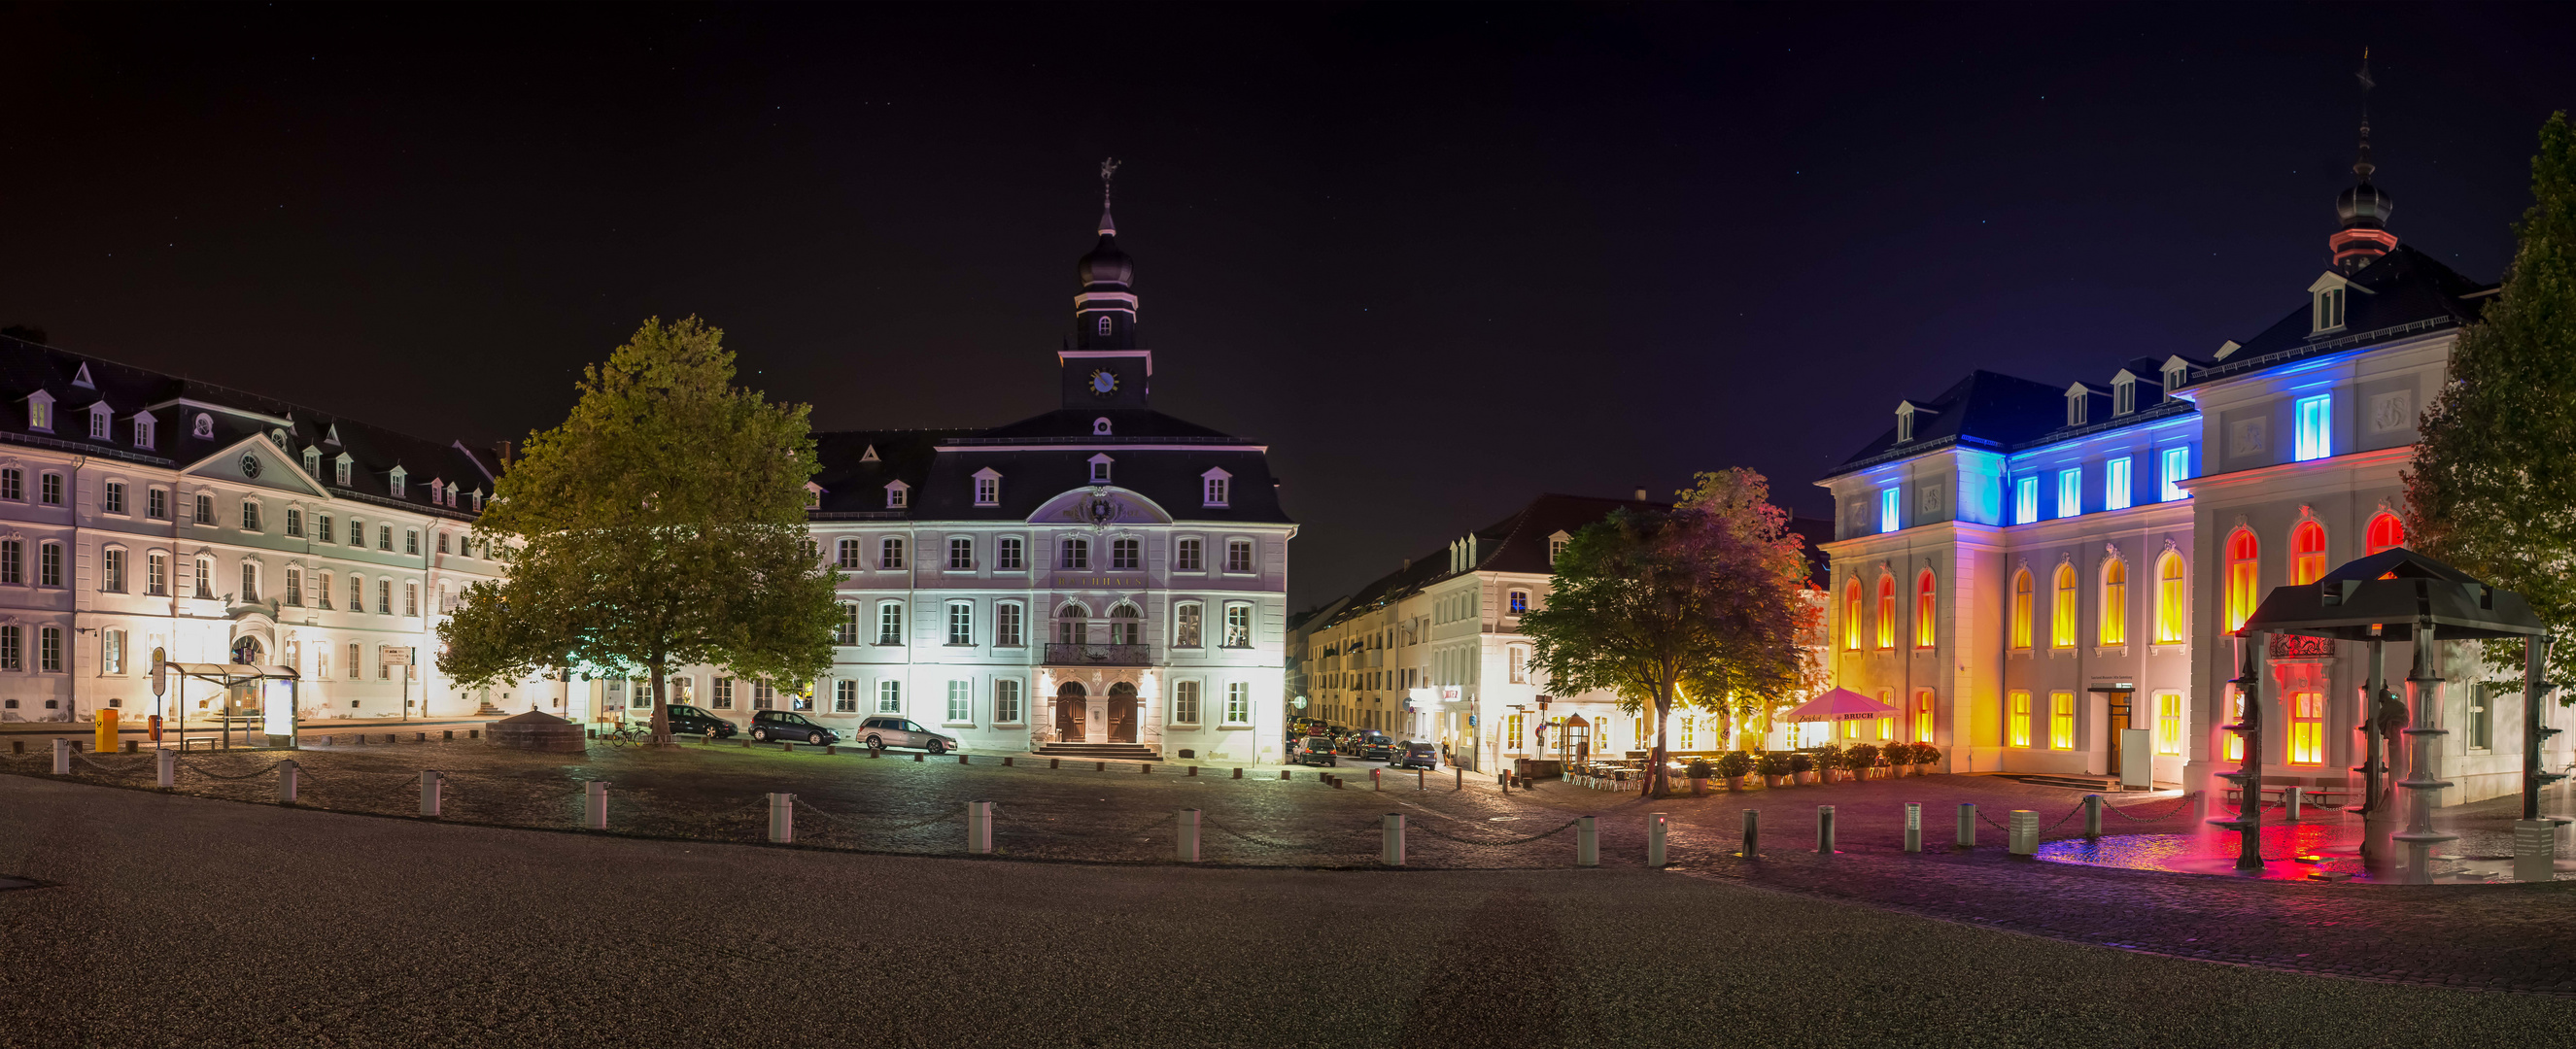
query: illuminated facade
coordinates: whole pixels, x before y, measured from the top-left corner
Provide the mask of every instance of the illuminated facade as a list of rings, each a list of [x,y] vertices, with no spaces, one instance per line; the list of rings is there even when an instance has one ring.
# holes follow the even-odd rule
[[[2232,633],[2270,587],[2315,580],[2330,567],[2403,542],[2401,474],[2412,457],[2418,417],[2442,383],[2451,346],[2496,286],[2462,277],[2385,230],[2390,198],[2370,184],[2366,129],[2357,185],[2340,197],[2330,264],[2289,314],[2242,345],[2229,341],[2209,360],[2179,355],[2126,362],[2103,383],[2056,387],[1981,371],[1936,398],[1897,405],[1895,425],[1823,480],[1838,505],[1833,577],[1837,683],[1899,706],[1901,736],[1942,745],[1950,771],[2118,775],[2123,757],[2144,744],[2155,782],[2199,788],[2235,765]],[[2339,787],[2362,758],[2357,730],[2366,673],[2361,652],[2329,643],[2273,652],[2263,742],[2267,782]],[[2503,794],[2518,787],[2520,694],[2488,694],[2461,665],[2446,698],[2453,802]],[[2391,645],[2390,666],[2406,666],[2405,645]]]
[[[466,586],[492,577],[498,566],[466,549],[466,534],[491,489],[494,458],[461,445],[415,438],[273,400],[0,335],[0,375],[14,409],[0,427],[0,721],[88,721],[105,708],[130,721],[185,709],[194,727],[231,706],[257,708],[255,695],[220,696],[194,681],[156,707],[148,676],[155,647],[179,662],[251,662],[295,667],[300,718],[332,718],[473,713],[509,690],[462,693],[429,667],[436,625]]]

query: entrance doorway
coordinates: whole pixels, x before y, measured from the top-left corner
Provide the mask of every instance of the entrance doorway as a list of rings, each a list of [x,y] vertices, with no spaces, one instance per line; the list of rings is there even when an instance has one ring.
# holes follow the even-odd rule
[[[2131,727],[2131,704],[2133,692],[2126,690],[2112,690],[2105,693],[2107,704],[2107,775],[2117,778],[2123,774],[2123,730]]]
[[[1107,741],[1121,743],[1134,743],[1138,741],[1139,703],[1135,685],[1119,681],[1111,686],[1106,701],[1105,715],[1108,723]]]
[[[1068,681],[1061,686],[1056,701],[1056,728],[1058,741],[1066,742],[1086,742],[1087,692],[1080,683]]]

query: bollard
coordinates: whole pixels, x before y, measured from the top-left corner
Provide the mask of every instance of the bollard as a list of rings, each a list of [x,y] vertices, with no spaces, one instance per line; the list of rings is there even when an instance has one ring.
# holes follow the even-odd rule
[[[1194,777],[1198,775],[1199,770],[1199,766],[1187,766],[1185,773],[1186,776]]]
[[[2302,818],[2303,788],[2296,786],[2288,786],[2284,793],[2284,808],[2286,821],[2298,821]]]
[[[780,744],[782,753],[793,753],[795,745],[793,742],[783,741]]]
[[[1382,776],[1383,768],[1370,770],[1373,791],[1382,791]]]
[[[452,741],[454,737],[453,730],[443,730],[442,736],[444,741]],[[591,734],[595,738],[595,731]]]
[[[1578,817],[1576,824],[1576,865],[1586,867],[1598,867],[1599,857],[1596,816]]]
[[[1463,769],[1458,767],[1453,766],[1453,791],[1459,791],[1463,790]]]
[[[1151,774],[1153,766],[1150,764],[1140,765],[1140,774]]]
[[[1013,767],[1015,763],[1014,757],[1005,755],[1002,759],[1002,765],[1005,767]]]
[[[1283,781],[1291,780],[1293,774],[1293,770],[1282,769],[1279,778]]]
[[[1658,812],[1647,815],[1647,867],[1660,868],[1666,865],[1666,836],[1668,825],[1668,814]]]
[[[1835,854],[1835,806],[1818,806],[1816,852],[1825,855]]]
[[[1102,772],[1106,771],[1106,761],[1095,762],[1095,771]]]
[[[971,801],[967,803],[967,835],[966,850],[969,854],[986,855],[993,852],[992,801]]]
[[[2191,803],[2192,819],[2195,824],[2206,823],[2209,819],[2209,794],[2204,790],[2197,790],[2190,793]]]
[[[2513,846],[2514,878],[2524,882],[2549,882],[2553,880],[2558,823],[2549,819],[2515,821],[2513,827]]]
[[[1960,848],[1971,848],[1975,846],[1977,833],[1975,803],[1958,803],[1957,815],[1956,846]]]
[[[12,740],[11,743],[12,754],[24,754],[24,740]]]
[[[420,816],[434,818],[441,816],[443,776],[436,770],[423,770],[420,775]]]
[[[426,731],[416,732],[416,742],[422,743],[426,743]]]
[[[163,789],[175,789],[175,774],[178,751],[164,749],[156,752],[157,778],[157,786]]]
[[[753,745],[753,741],[746,736],[739,741],[739,745],[744,749],[748,749]]]
[[[923,763],[925,759],[925,755],[917,752],[913,757],[914,763]]]
[[[1759,810],[1746,808],[1743,812],[1743,837],[1742,850],[1738,856],[1748,859],[1758,859],[1759,825]]]
[[[1241,780],[1244,776],[1244,769],[1241,767],[1235,767],[1232,771],[1232,779]]]
[[[1383,816],[1382,831],[1382,863],[1387,866],[1403,866],[1406,860],[1405,851],[1405,815],[1390,813]]]
[[[298,790],[298,777],[300,770],[298,763],[291,759],[280,761],[276,768],[278,778],[276,791],[278,805],[292,805],[296,803]]]
[[[837,756],[837,745],[826,745],[823,750],[827,756]]]
[[[2012,810],[2008,816],[2008,852],[2013,855],[2030,856],[2035,854],[2038,842],[2038,813],[2032,810]]]
[[[468,739],[479,739],[479,729],[468,729]]]
[[[1417,783],[1417,792],[1427,789],[1425,783],[1425,774],[1424,770],[1416,769]]]
[[[1917,803],[1905,803],[1904,853],[1922,853],[1921,805]]]
[[[607,829],[607,781],[590,781],[585,784],[585,825],[587,829],[603,831]]]
[[[1510,780],[1509,773],[1497,773],[1497,781],[1503,792],[1507,795],[1510,791]]]
[[[957,755],[957,763],[961,765],[966,765],[970,763],[968,754],[961,753]]]
[[[1048,768],[1053,769],[1060,768],[1060,759],[1049,758]]]
[[[1179,862],[1190,863],[1198,862],[1200,858],[1200,827],[1201,809],[1180,809],[1176,819],[1176,858]]]
[[[125,740],[123,743],[123,749],[124,753],[131,754],[138,752],[138,741],[132,740]]]
[[[787,844],[793,842],[793,810],[794,794],[773,792],[767,795],[769,803],[769,821],[768,840],[773,843]]]
[[[1326,774],[1325,778],[1334,789],[1341,789],[1344,781],[1338,775]]]
[[[2104,797],[2099,793],[2085,795],[2083,801],[2085,816],[2085,835],[2087,839],[2096,839],[2102,835],[2102,828]]]
[[[57,737],[54,741],[53,775],[69,775],[71,771],[70,764],[71,740]]]

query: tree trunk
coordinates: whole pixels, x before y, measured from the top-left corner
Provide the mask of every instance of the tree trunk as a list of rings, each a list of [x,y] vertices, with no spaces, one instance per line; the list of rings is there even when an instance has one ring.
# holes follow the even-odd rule
[[[649,662],[653,700],[650,734],[650,743],[655,746],[668,746],[673,744],[670,728],[665,694],[666,654],[654,653]]]
[[[1668,753],[1668,722],[1671,703],[1671,690],[1668,685],[1659,687],[1655,700],[1656,727],[1655,742],[1651,750],[1646,770],[1645,797],[1652,798],[1671,797],[1667,767]]]

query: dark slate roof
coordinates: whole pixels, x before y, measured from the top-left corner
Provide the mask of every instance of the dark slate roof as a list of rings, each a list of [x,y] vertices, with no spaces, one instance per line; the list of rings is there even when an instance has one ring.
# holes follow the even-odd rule
[[[1887,429],[1826,475],[1830,477],[1941,448],[1960,446],[2003,452],[2064,425],[2066,389],[1996,372],[1977,370],[1931,400],[1913,401],[1917,408],[1913,439],[1899,446],[1892,420]],[[2106,396],[2096,417],[2109,414]]]
[[[2312,336],[2311,306],[2303,303],[2219,362],[2192,372],[2188,383],[2194,385],[2211,378],[2254,371],[2314,356],[2357,348],[2420,332],[2457,327],[2477,320],[2483,307],[2483,296],[2498,286],[2465,277],[2433,258],[2403,243],[2347,278],[2366,292],[2346,296],[2346,325],[2341,331]]]
[[[1148,409],[1123,408],[1119,409],[1061,409],[976,434],[976,439],[987,441],[1061,439],[1092,441],[1096,421],[1105,418],[1111,421],[1111,435],[1124,438],[1182,439],[1196,441],[1211,440],[1230,443],[1245,442],[1219,431]]]
[[[1212,429],[1146,409],[1066,410],[987,429],[851,431],[816,434],[821,470],[814,482],[825,490],[816,519],[876,519],[938,521],[1025,521],[1043,504],[1069,490],[1090,486],[1090,460],[1101,453],[1112,457],[1111,484],[1146,496],[1178,520],[1289,523],[1261,447]],[[1230,475],[1228,507],[1203,507],[1202,477],[1212,468]],[[988,468],[1002,475],[999,506],[974,506],[975,474]],[[899,510],[886,507],[885,485],[898,479],[909,487],[907,506]],[[1110,435],[1093,434],[1096,419],[1111,419]],[[873,447],[879,462],[861,461]]]
[[[328,464],[316,480],[336,494],[448,516],[472,517],[471,499],[461,499],[455,510],[430,504],[430,482],[440,480],[491,493],[496,464],[491,454],[465,450],[456,442],[421,438],[268,397],[139,368],[13,337],[0,336],[0,396],[13,406],[0,417],[0,442],[29,444],[182,469],[254,435],[287,429],[286,450],[300,467],[303,447],[318,446],[327,464],[346,452],[355,465],[350,485],[336,485]],[[29,430],[25,402],[40,390],[54,398],[56,420],[51,434]],[[156,421],[154,448],[134,447],[130,419],[149,407]],[[116,422],[106,439],[89,438],[87,410],[104,399]],[[399,465],[407,475],[406,493],[399,499],[391,494],[391,471]],[[212,418],[212,436],[196,437],[192,419],[201,412]],[[76,383],[86,365],[91,386]]]

